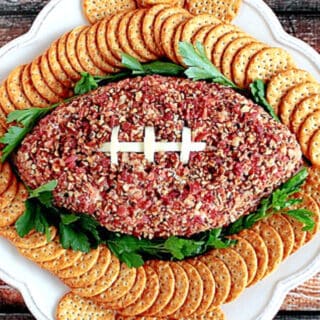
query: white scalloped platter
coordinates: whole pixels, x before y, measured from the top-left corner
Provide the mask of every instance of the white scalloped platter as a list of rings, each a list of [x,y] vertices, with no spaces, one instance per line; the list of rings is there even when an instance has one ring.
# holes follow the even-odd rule
[[[272,319],[280,307],[284,298],[288,291],[305,281],[320,270],[320,235],[318,237],[284,262],[276,272],[253,287],[245,291],[238,300],[223,307],[228,320],[268,320]],[[52,41],[70,29],[86,22],[81,10],[81,0],[52,0],[41,12],[28,33],[16,39],[0,49],[0,80],[5,78],[10,71],[17,65],[28,62],[46,49]],[[56,278],[19,255],[16,249],[5,240],[0,238],[0,278],[17,288],[21,291],[30,310],[38,320],[53,320],[56,306],[60,298],[68,289]],[[288,50],[295,58],[299,67],[308,70],[320,81],[320,57],[316,51],[302,41],[290,36],[284,32],[278,20],[269,7],[261,0],[245,0],[241,11],[235,23],[257,38],[274,46],[280,46]]]

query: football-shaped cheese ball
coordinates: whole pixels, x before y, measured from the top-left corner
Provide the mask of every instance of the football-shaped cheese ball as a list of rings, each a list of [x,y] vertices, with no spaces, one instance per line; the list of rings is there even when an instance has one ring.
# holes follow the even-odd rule
[[[195,82],[185,79],[170,77],[148,76],[128,79],[102,87],[92,93],[76,98],[71,102],[61,105],[49,115],[45,117],[25,139],[17,154],[16,162],[23,181],[32,188],[36,188],[52,180],[58,180],[58,186],[54,192],[55,204],[78,213],[86,213],[93,216],[109,230],[144,237],[167,237],[172,235],[187,236],[210,229],[223,226],[256,209],[262,199],[297,172],[301,165],[301,151],[294,137],[286,127],[272,119],[263,109],[231,89],[201,81]],[[123,142],[145,143],[145,128],[153,127],[156,142],[182,142],[183,127],[191,130],[191,142],[205,143],[205,151],[191,151],[186,163],[180,159],[181,152],[173,151],[154,152],[154,161],[148,160],[144,152],[117,152],[117,163],[112,162],[110,152],[101,152],[103,145],[110,142],[117,126],[117,141],[110,144],[119,147]]]

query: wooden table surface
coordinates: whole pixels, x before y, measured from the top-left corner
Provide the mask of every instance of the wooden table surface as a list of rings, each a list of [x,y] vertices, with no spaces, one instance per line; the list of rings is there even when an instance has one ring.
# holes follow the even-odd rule
[[[273,8],[287,32],[307,42],[320,52],[320,0],[310,0],[306,1],[292,0],[267,0],[266,2]],[[0,47],[28,30],[37,14],[49,0],[0,0]],[[276,319],[287,320],[305,319],[316,320],[320,320],[320,271],[316,276],[301,286],[289,293]],[[29,313],[19,292],[0,280],[0,320],[17,320],[34,319]]]

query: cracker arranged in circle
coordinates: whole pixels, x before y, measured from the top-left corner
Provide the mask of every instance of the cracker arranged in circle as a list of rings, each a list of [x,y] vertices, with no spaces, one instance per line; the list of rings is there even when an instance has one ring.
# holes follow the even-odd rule
[[[24,70],[22,76],[22,83],[23,89],[26,95],[31,102],[34,108],[35,107],[48,107],[50,104],[47,100],[42,97],[39,92],[35,88],[31,79],[30,69],[31,65],[28,65]]]
[[[5,81],[0,87],[0,103],[1,107],[6,115],[16,110],[15,106],[14,105],[10,99],[8,94],[7,87],[7,81]]]
[[[100,24],[95,24],[89,28],[87,32],[87,45],[88,53],[93,63],[101,70],[106,73],[115,73],[119,71],[119,69],[110,64],[106,59],[104,59],[97,45],[97,32],[99,25]]]
[[[83,0],[83,10],[88,21],[92,24],[96,23],[98,21],[111,15],[119,12],[131,10],[136,9],[137,5],[135,0]]]
[[[284,218],[281,214],[274,214],[270,216],[265,220],[264,221],[274,228],[277,231],[281,238],[283,245],[283,260],[287,258],[291,253],[293,249],[295,239],[294,238],[294,232],[292,227],[288,220]]]
[[[244,259],[235,251],[231,249],[220,249],[218,250],[213,250],[209,252],[209,254],[223,261],[226,265],[230,272],[231,278],[231,289],[229,294],[226,300],[226,303],[230,302],[236,299],[244,290],[248,283],[248,273],[246,265]]]
[[[258,79],[268,82],[271,78],[279,73],[279,72],[294,68],[295,67],[295,63],[292,57],[288,52],[281,48],[266,48],[261,50],[253,56],[248,65],[246,72],[246,86],[248,87],[254,80]]]
[[[7,116],[4,110],[1,105],[0,103],[0,137],[4,136],[4,135],[7,131],[7,126],[8,128],[7,121]]]
[[[180,266],[184,269],[187,274],[189,281],[189,289],[187,297],[184,304],[174,313],[170,315],[170,317],[178,319],[189,316],[195,312],[199,307],[203,297],[203,282],[199,273],[196,268],[184,260],[183,262],[179,262]]]
[[[306,119],[302,124],[299,131],[298,136],[298,140],[299,142],[304,155],[308,155],[308,147],[312,137],[319,128],[320,130],[320,110],[318,110],[309,115]]]
[[[160,261],[152,261],[148,263],[156,272],[158,276],[159,280],[160,289],[159,290],[159,294],[155,303],[142,315],[149,316],[147,317],[153,316],[162,310],[169,302],[172,298],[175,290],[175,281],[174,274],[170,266],[170,262]]]
[[[213,310],[200,315],[194,314],[189,317],[180,319],[178,320],[226,320],[226,317],[224,313],[221,308],[217,308]],[[157,319],[144,319],[147,320],[159,320]],[[138,319],[133,319],[136,320]]]
[[[159,57],[158,56],[148,49],[143,38],[142,25],[144,17],[146,13],[147,9],[141,9],[137,11],[136,12],[136,13],[132,15],[129,21],[129,23],[127,27],[127,33],[128,41],[132,49],[141,57],[140,61],[148,61],[155,60]]]
[[[2,164],[1,163],[0,180],[0,195],[4,193],[8,188],[13,177],[13,173],[10,165],[7,161]]]
[[[180,54],[180,50],[179,46],[181,34],[182,34],[184,25],[187,22],[184,22],[180,24],[175,31],[175,32],[172,42],[172,47],[173,51],[171,55],[170,59],[175,62],[175,63],[184,65],[184,62],[182,57]],[[180,62],[179,60],[180,58]]]
[[[112,286],[117,279],[119,275],[120,271],[120,262],[116,256],[112,255],[110,264],[104,275],[95,282],[85,287],[73,288],[73,292],[83,297],[92,297],[98,295],[106,290]]]
[[[105,307],[96,303],[91,300],[84,299],[76,295],[71,292],[63,296],[58,305],[56,312],[56,320],[68,320],[72,319],[77,320],[93,320],[91,319],[100,320],[115,320],[115,315],[114,311],[106,309]]]
[[[266,272],[263,277],[265,277],[274,271],[283,260],[283,251],[284,253],[283,244],[281,238],[277,231],[271,226],[264,222],[260,221],[251,228],[255,231],[261,236],[267,247],[268,253],[268,266]]]
[[[147,279],[146,274],[146,273],[143,267],[141,267],[137,269],[137,273],[135,282],[133,286],[129,292],[127,294],[120,298],[114,301],[105,304],[108,308],[113,309],[122,309],[127,307],[137,301],[141,296],[145,288]]]
[[[288,126],[290,126],[290,119],[293,112],[297,105],[305,99],[310,97],[315,94],[320,94],[320,84],[313,82],[306,82],[295,86],[287,92],[287,94],[282,98],[281,103],[279,109],[279,114],[282,122]]]
[[[96,263],[98,259],[100,251],[100,246],[96,249],[92,250],[88,253],[82,253],[81,257],[74,263],[74,265],[68,268],[60,270],[57,273],[58,277],[62,279],[69,278],[77,277],[82,275],[89,271]]]
[[[135,316],[141,314],[153,306],[159,294],[160,288],[159,282],[159,278],[155,270],[149,266],[144,266],[145,271],[147,279],[145,288],[141,296],[134,303],[123,309],[119,310],[119,314],[127,316]]]
[[[21,109],[19,110],[30,108],[32,107],[31,103],[24,93],[22,86],[21,79],[23,71],[23,69],[27,66],[23,65],[22,65],[17,67],[12,71],[11,71],[7,79],[7,91],[9,98],[12,102],[16,109]]]
[[[215,296],[215,281],[213,275],[208,267],[198,259],[190,259],[189,258],[188,263],[195,267],[199,274],[200,274],[203,284],[203,295],[202,300],[199,306],[196,310],[193,315],[201,315],[205,314],[212,304]]]
[[[293,111],[292,112],[290,122],[290,126],[291,130],[295,133],[298,133],[301,125],[306,119],[309,115],[315,111],[320,110],[320,94],[316,94],[306,98],[296,105]]]
[[[267,86],[266,96],[267,100],[278,115],[281,99],[285,96],[287,92],[295,86],[302,83],[309,82],[315,82],[314,77],[308,72],[304,70],[296,69],[291,69],[282,71],[273,77],[271,79]]]
[[[65,284],[72,288],[76,288],[88,286],[94,283],[104,275],[109,266],[111,262],[111,253],[109,249],[105,246],[100,246],[99,255],[99,256],[96,262],[91,269],[90,269],[85,273],[76,277],[68,278],[66,278],[63,280]]]
[[[310,160],[314,166],[319,167],[320,167],[320,129],[318,129],[314,134],[311,139],[308,146],[308,153],[310,157]]]
[[[256,54],[261,50],[267,47],[266,45],[262,43],[256,42],[253,40],[252,41],[244,45],[241,49],[237,51],[233,58],[231,67],[232,77],[233,82],[239,86],[239,87],[244,88],[246,87],[246,72],[249,64],[252,58]]]
[[[161,5],[156,5],[147,10],[144,16],[142,24],[142,29],[143,37],[146,47],[157,56],[161,56],[162,54],[160,46],[160,43],[157,43],[155,39],[154,30],[154,23],[157,16],[163,9],[168,8],[168,5],[164,4],[159,4]]]
[[[240,236],[249,242],[253,247],[256,253],[258,265],[257,271],[255,277],[251,283],[247,286],[251,286],[255,284],[264,277],[268,267],[268,250],[264,241],[260,235],[256,232],[252,230],[246,229],[239,233],[239,237]]]
[[[2,210],[11,205],[18,191],[19,184],[15,176],[13,175],[9,186],[0,196],[0,210]]]
[[[231,288],[231,276],[230,272],[225,263],[221,260],[210,255],[205,255],[197,258],[202,262],[208,267],[212,274],[214,278],[215,282],[215,295],[210,307],[209,307],[208,311],[212,311],[217,307],[224,303],[229,295]]]
[[[302,187],[302,192],[310,196],[315,200],[319,207],[320,207],[320,169],[314,166],[308,168],[308,174],[309,174],[305,183]]]
[[[234,235],[230,237],[230,238],[237,241],[237,243],[231,248],[234,250],[243,258],[246,264],[248,272],[248,282],[247,286],[249,286],[254,279],[257,272],[258,264],[258,260],[257,256],[253,247],[248,241],[241,237],[237,235]]]
[[[210,25],[206,25],[202,27],[194,34],[194,35],[191,40],[191,43],[195,46],[197,42],[201,42],[199,43],[203,44],[206,37],[209,32],[214,26]]]
[[[174,276],[174,292],[172,297],[168,304],[159,312],[155,316],[160,318],[165,317],[172,314],[178,310],[185,303],[189,290],[189,281],[188,276],[186,272],[178,263],[174,262],[170,262],[170,266],[173,272]]]
[[[89,54],[88,48],[87,45],[87,40],[89,28],[88,29],[84,29],[80,34],[77,41],[76,46],[76,50],[77,56],[81,66],[82,66],[85,71],[92,75],[97,76],[101,76],[105,74],[104,71],[97,67],[92,60]]]

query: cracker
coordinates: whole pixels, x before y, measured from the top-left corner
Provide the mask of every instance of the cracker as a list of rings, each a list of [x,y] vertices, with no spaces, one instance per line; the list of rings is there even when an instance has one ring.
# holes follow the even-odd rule
[[[311,82],[315,81],[314,77],[308,72],[303,70],[297,69],[292,69],[283,71],[274,76],[270,81],[267,86],[267,90],[266,94],[267,100],[278,115],[281,100],[290,89],[299,84],[307,82]]]
[[[184,24],[187,22],[183,22],[183,23],[179,25],[175,32],[172,42],[172,46],[173,52],[171,57],[169,58],[173,61],[178,64],[180,64],[184,65],[184,63],[183,59],[180,54],[180,47],[179,49],[180,38],[183,30]],[[178,60],[180,59],[180,61]],[[178,58],[179,56],[179,59]]]
[[[142,29],[143,37],[146,47],[157,56],[161,56],[163,53],[161,52],[160,43],[157,43],[155,39],[154,30],[154,23],[157,16],[163,9],[168,8],[168,5],[159,4],[161,5],[156,5],[147,10],[147,11],[144,16],[142,24]]]
[[[281,238],[277,231],[271,226],[264,222],[261,221],[257,223],[251,229],[255,231],[261,236],[267,247],[268,253],[268,266],[266,272],[263,277],[265,277],[274,271],[283,260],[283,251],[284,253],[283,244]]]
[[[305,183],[302,187],[302,192],[310,196],[315,200],[319,207],[320,207],[320,170],[314,166],[308,168],[308,174],[309,174]]]
[[[120,263],[118,259],[113,255],[112,254],[111,261],[111,262],[106,272],[103,277],[99,278],[97,281],[90,285],[85,287],[74,288],[73,291],[76,294],[83,297],[92,297],[98,295],[103,292],[109,288],[114,284],[118,277],[120,272]]]
[[[44,86],[46,94],[52,96],[55,100],[59,99],[58,101],[62,99],[72,96],[72,91],[64,86],[56,79],[51,71],[47,57],[46,53],[40,57],[32,63],[38,63],[39,67],[35,67],[37,75],[31,75],[35,82],[38,78],[41,83],[47,84]],[[33,68],[31,64],[31,73]],[[47,100],[51,102],[48,98]],[[40,66],[40,71],[39,69]]]
[[[13,173],[10,165],[9,162],[5,161],[1,166],[0,177],[0,195],[4,193],[8,188],[13,177]]]
[[[320,84],[313,82],[306,82],[295,86],[291,89],[286,94],[281,101],[279,109],[279,113],[281,120],[285,125],[290,126],[290,119],[293,112],[297,105],[305,99],[315,94],[320,94]]]
[[[318,129],[312,137],[308,146],[308,153],[310,157],[310,160],[314,166],[319,167],[320,167],[320,129]]]
[[[24,70],[22,76],[22,83],[23,89],[26,95],[31,102],[34,107],[47,107],[51,104],[48,101],[41,96],[34,86],[31,79],[30,69],[31,65],[28,65]]]
[[[21,78],[24,67],[25,69],[25,64],[20,66],[16,67],[9,75],[7,79],[7,91],[9,98],[12,102],[16,109],[20,109],[20,110],[32,107],[31,103],[24,93],[21,82]]]
[[[234,250],[239,254],[241,255],[245,262],[247,267],[248,273],[248,282],[247,287],[253,281],[257,272],[258,264],[258,260],[257,256],[253,247],[248,241],[241,237],[237,235],[234,235],[230,237],[230,238],[237,241],[237,243],[231,248]]]
[[[73,69],[80,74],[80,72],[84,72],[84,70],[79,61],[77,57],[76,48],[76,44],[78,40],[79,36],[82,32],[84,30],[88,28],[87,26],[80,26],[75,28],[67,35],[66,44],[66,55]]]
[[[96,248],[98,249],[92,250],[88,253],[82,253],[81,257],[74,264],[74,265],[68,268],[61,270],[57,273],[58,277],[62,279],[68,278],[77,277],[82,275],[88,272],[96,263],[98,259],[100,251],[100,247]]]
[[[134,303],[123,309],[119,310],[119,314],[127,316],[135,316],[141,314],[153,306],[159,294],[160,288],[159,282],[159,278],[157,274],[154,269],[149,266],[144,266],[145,271],[147,279],[145,288],[141,296]]]
[[[73,67],[67,55],[67,41],[70,34],[70,32],[63,34],[63,36],[58,40],[58,48],[57,52],[58,56],[58,59],[63,69],[66,73],[72,80],[76,82],[76,81],[80,80],[80,75],[78,71]]]
[[[244,88],[246,85],[246,74],[247,68],[253,56],[261,50],[267,47],[266,46],[266,45],[262,43],[256,42],[254,40],[250,41],[239,49],[233,57],[231,67],[232,79],[239,87]]]
[[[115,320],[115,313],[112,311],[105,308],[105,307],[95,303],[91,300],[84,299],[72,293],[66,293],[60,301],[57,308],[56,315],[56,320],[68,320],[72,319],[77,320],[93,320],[91,319],[100,320]]]
[[[170,262],[170,266],[173,272],[175,281],[174,292],[173,296],[169,302],[160,312],[155,315],[160,318],[165,317],[172,314],[178,310],[185,302],[188,294],[189,288],[189,281],[188,276],[186,272],[179,264],[174,262]]]
[[[4,136],[4,135],[7,131],[7,126],[8,128],[7,121],[7,116],[4,110],[4,108],[2,108],[1,102],[0,104],[0,137]]]
[[[188,263],[195,267],[200,275],[203,283],[203,295],[202,300],[199,306],[194,313],[196,315],[201,315],[206,313],[209,308],[212,304],[215,296],[215,281],[213,275],[210,270],[205,264],[200,261],[196,259],[190,259],[189,258]]]
[[[98,302],[105,303],[116,300],[126,295],[134,285],[137,273],[135,268],[129,268],[125,263],[121,263],[120,270],[117,278],[113,284],[108,288],[99,294],[92,297],[92,299]]]
[[[2,210],[6,208],[10,205],[11,205],[17,193],[19,184],[15,176],[13,175],[9,186],[0,196],[0,210]]]
[[[212,274],[214,278],[216,286],[215,287],[215,293],[214,298],[208,310],[208,311],[212,311],[217,307],[224,303],[229,295],[231,288],[231,276],[230,272],[225,263],[221,260],[210,255],[205,255],[197,258],[202,262],[208,267]]]
[[[231,277],[231,289],[229,294],[226,300],[226,303],[230,302],[236,299],[240,295],[247,285],[248,281],[248,273],[246,265],[244,259],[235,251],[231,249],[219,249],[217,250],[212,250],[209,255],[213,256],[223,261],[229,269]]]
[[[277,231],[281,238],[283,245],[283,260],[287,258],[291,253],[293,249],[295,239],[294,238],[294,232],[292,227],[288,220],[284,218],[281,214],[274,214],[270,216],[265,220],[264,221],[274,228]]]
[[[58,59],[58,53],[57,55],[58,47],[58,39],[51,44],[51,45],[47,52],[49,65],[52,72],[57,80],[63,85],[68,88],[72,87],[73,83],[72,80],[63,69]]]
[[[147,279],[146,274],[146,273],[143,267],[141,267],[137,269],[137,274],[135,282],[133,286],[129,292],[127,294],[120,298],[114,301],[107,303],[106,304],[107,307],[113,309],[122,309],[127,307],[137,301],[141,296],[145,288]]]
[[[169,316],[173,318],[180,319],[183,317],[187,317],[194,313],[199,307],[203,297],[203,282],[199,273],[195,267],[185,261],[179,262],[180,266],[184,269],[187,274],[189,281],[189,289],[187,297],[184,304],[174,313]]]
[[[159,294],[155,303],[143,314],[146,316],[152,316],[163,310],[165,306],[169,303],[172,298],[174,294],[175,288],[175,280],[173,271],[170,266],[170,262],[158,261],[152,261],[148,263],[156,272],[159,278],[159,283],[160,287],[159,290]]]
[[[31,63],[30,70],[31,79],[32,83],[35,88],[43,98],[45,98],[50,104],[54,104],[60,101],[62,97],[56,94],[47,83],[49,80],[51,85],[51,86],[55,86],[55,83],[59,83],[57,79],[53,76],[52,82],[47,78],[46,82],[45,79],[42,74],[40,68],[40,61],[41,57],[38,57]],[[62,86],[61,83],[60,86]],[[57,87],[59,86],[58,84]]]
[[[292,112],[290,122],[290,126],[291,130],[295,133],[298,133],[301,125],[306,119],[309,115],[315,111],[320,110],[320,94],[315,94],[303,100],[295,106],[294,110]]]
[[[204,47],[208,58],[211,60],[213,59],[214,49],[216,44],[220,38],[221,37],[230,32],[240,31],[239,30],[236,26],[229,24],[222,23],[224,24],[219,24],[214,27],[207,35],[204,41]]]
[[[178,320],[226,320],[226,317],[224,313],[221,308],[217,308],[212,311],[199,315],[194,314],[189,317],[181,319]],[[154,319],[157,320],[159,319]]]
[[[5,81],[0,87],[0,103],[1,107],[6,115],[16,110],[14,105],[10,99],[8,94],[7,87],[7,81]]]
[[[119,71],[121,69],[116,68],[112,65],[105,59],[103,57],[97,45],[97,33],[99,25],[100,24],[95,24],[88,29],[87,34],[87,42],[88,54],[89,54],[92,61],[99,69],[106,73],[115,73]]]
[[[320,110],[318,110],[308,116],[301,126],[298,135],[298,140],[299,142],[304,155],[308,155],[308,146],[310,142],[312,137],[319,128],[320,130]]]
[[[104,71],[97,67],[94,63],[89,54],[87,44],[87,37],[89,29],[84,29],[80,34],[78,38],[78,40],[76,44],[76,50],[77,56],[81,66],[82,66],[85,71],[92,75],[97,76],[101,76],[105,74]]]
[[[258,266],[257,271],[255,277],[251,283],[247,286],[251,286],[255,284],[264,277],[268,267],[268,251],[265,243],[262,238],[258,233],[247,229],[240,232],[239,235],[240,236],[249,242],[253,247],[256,253]]]
[[[266,48],[261,50],[253,56],[248,65],[246,72],[246,87],[248,87],[254,80],[258,79],[268,82],[274,76],[278,74],[279,72],[294,68],[295,67],[295,63],[292,57],[288,52],[281,48]]]
[[[104,275],[109,266],[111,262],[111,253],[109,249],[105,246],[100,246],[99,256],[96,262],[93,266],[93,267],[83,274],[76,277],[69,278],[65,278],[64,280],[65,284],[72,288],[86,287],[94,283]]]
[[[145,9],[141,9],[135,12],[135,14],[131,16],[127,29],[127,35],[130,46],[142,59],[139,60],[144,61],[150,61],[158,59],[158,55],[156,55],[151,51],[147,48],[145,42],[143,38],[142,25],[145,14],[147,10]]]
[[[82,5],[84,13],[88,21],[93,24],[102,19],[111,15],[119,12],[131,10],[136,9],[137,5],[135,0],[84,0]]]
[[[191,40],[191,43],[195,46],[197,42],[201,42],[199,43],[203,44],[206,37],[209,32],[215,26],[210,25],[206,25],[202,27],[194,34],[194,35]]]

